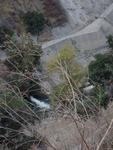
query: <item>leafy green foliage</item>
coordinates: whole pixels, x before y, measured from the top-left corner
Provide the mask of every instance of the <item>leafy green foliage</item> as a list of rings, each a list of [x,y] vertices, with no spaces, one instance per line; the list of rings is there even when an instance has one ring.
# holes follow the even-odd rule
[[[24,23],[25,23],[27,31],[34,35],[41,32],[44,28],[45,23],[45,19],[43,15],[43,14],[40,13],[36,11],[32,11],[34,12],[28,12],[25,14],[24,14],[22,18]]]
[[[98,54],[100,55],[96,55],[95,58],[96,60],[91,62],[89,65],[89,75],[90,79],[94,81],[99,83],[103,83],[105,80],[109,80],[113,75],[113,55],[111,54],[102,54],[104,55]]]
[[[73,60],[75,56],[75,53],[73,47],[68,45],[65,45],[63,49],[61,49],[59,53],[57,54],[59,55],[57,55],[52,59],[48,62],[48,68],[49,72],[55,71],[56,70],[60,70],[60,63],[63,67],[68,66],[73,63]]]
[[[0,29],[0,45],[3,45],[5,41],[13,36],[14,32],[8,28],[4,26],[1,26]]]
[[[62,79],[60,80],[64,82],[60,84],[53,88],[52,95],[51,93],[52,99],[52,103],[55,104],[60,102],[64,104],[65,105],[72,104],[73,102],[73,93],[76,93],[75,95],[77,96],[77,92],[76,88],[78,87],[78,90],[80,86],[81,87],[84,82],[86,78],[86,72],[85,72],[83,67],[76,61],[76,57],[75,53],[76,51],[73,47],[69,45],[65,45],[63,49],[61,49],[57,55],[49,61],[47,65],[48,65],[48,69],[49,73],[53,74],[54,76],[54,73],[58,73],[56,74]]]
[[[105,107],[106,108],[109,101],[109,97],[108,92],[109,92],[111,91],[106,91],[106,86],[108,85],[106,85],[110,80],[110,83],[113,76],[113,55],[111,54],[100,54],[95,56],[96,60],[91,62],[89,66],[89,75],[90,79],[99,84],[95,87],[94,94],[94,96],[93,94],[95,101],[93,101],[97,104],[96,105]]]
[[[13,70],[17,70],[16,71],[25,73],[26,72],[31,72],[33,69],[35,65],[35,68],[37,64],[40,65],[40,57],[42,52],[40,47],[38,45],[34,45],[33,41],[31,40],[29,36],[23,35],[20,39],[19,41],[14,41],[16,42],[10,41],[9,40],[6,44],[7,51],[10,56],[10,57],[6,62],[6,66],[7,64],[9,68]]]
[[[112,35],[108,35],[110,36],[107,36],[107,43],[109,47],[109,48],[113,50],[113,36]]]
[[[91,80],[99,84],[95,88],[94,93],[93,97],[94,96],[95,101],[94,101],[97,105],[102,106],[105,108],[106,108],[108,103],[109,103],[109,97],[110,99],[112,95],[110,90],[113,77],[113,55],[112,52],[105,54],[99,54],[95,56],[95,61],[92,61],[89,66],[89,76]],[[113,36],[111,35],[110,34],[107,38],[107,43],[110,49],[113,50]]]
[[[59,51],[58,55],[51,59],[48,63],[48,71],[51,73],[58,72],[60,74],[61,78],[65,80],[66,82],[67,78],[66,80],[66,74],[68,75],[70,79],[75,81],[78,86],[80,86],[83,81],[84,83],[84,77],[86,72],[85,72],[83,67],[76,61],[76,57],[75,53],[76,51],[73,47],[69,45],[65,45],[64,48],[63,48]]]

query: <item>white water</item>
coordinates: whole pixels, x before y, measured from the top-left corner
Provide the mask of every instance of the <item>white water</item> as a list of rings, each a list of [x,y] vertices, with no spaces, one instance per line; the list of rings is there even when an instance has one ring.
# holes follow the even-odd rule
[[[31,101],[35,103],[38,107],[48,109],[50,109],[50,104],[48,104],[37,99],[32,96],[30,96]]]

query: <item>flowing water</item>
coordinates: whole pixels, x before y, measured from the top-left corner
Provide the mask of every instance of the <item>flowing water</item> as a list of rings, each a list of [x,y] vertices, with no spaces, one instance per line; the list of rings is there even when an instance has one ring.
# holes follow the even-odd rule
[[[43,108],[46,109],[50,109],[50,104],[46,101],[48,101],[48,99],[44,99],[44,101],[38,99],[32,96],[30,96],[30,100],[37,105],[37,107]]]

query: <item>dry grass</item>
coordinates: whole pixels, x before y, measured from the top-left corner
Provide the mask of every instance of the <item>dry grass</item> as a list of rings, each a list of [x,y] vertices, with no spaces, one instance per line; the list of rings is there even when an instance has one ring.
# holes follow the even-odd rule
[[[112,150],[113,148],[113,140],[112,142],[113,134],[112,136],[113,126],[112,122],[113,114],[113,103],[110,103],[108,108],[106,109],[108,110],[101,110],[98,115],[99,116],[93,117],[85,121],[78,119],[73,113],[73,117],[70,117],[72,116],[68,114],[67,116],[57,117],[55,118],[53,117],[43,120],[41,124],[39,126],[37,122],[35,125],[31,127],[33,128],[31,129],[35,129],[35,132],[38,131],[42,137],[46,137],[47,139],[53,146],[57,150]],[[49,146],[47,146],[47,150],[54,150]],[[24,130],[25,132],[31,136],[30,132],[29,132],[26,130]]]
[[[4,129],[7,130],[7,134],[5,134],[5,142],[6,140],[8,133],[14,132],[16,137],[19,134],[28,138],[29,136],[30,140],[28,141],[23,139],[22,143],[17,144],[19,145],[14,145],[14,150],[18,150],[22,145],[31,143],[31,150],[38,150],[41,142],[46,148],[46,150],[113,150],[113,143],[112,141],[113,137],[112,133],[113,121],[113,103],[110,103],[107,109],[108,110],[100,109],[96,115],[90,115],[84,105],[84,98],[89,100],[89,98],[82,94],[78,87],[76,82],[67,71],[67,65],[65,61],[63,62],[65,65],[62,64],[60,59],[57,63],[67,84],[68,84],[69,94],[64,96],[64,100],[69,99],[70,105],[63,106],[63,104],[60,104],[62,107],[57,106],[55,110],[49,112],[48,118],[45,118],[46,111],[43,111],[40,119],[38,114],[27,104],[23,101],[26,107],[27,108],[23,110],[22,108],[18,111],[14,108],[9,107],[4,99],[0,98],[0,108],[8,113],[3,116],[18,123],[22,127],[18,129],[13,129],[13,126],[9,127],[1,125],[0,129]],[[15,101],[18,98],[22,97],[20,89],[16,88],[9,83],[5,82],[1,82],[1,87],[0,91],[8,90],[13,93],[13,96],[15,96]],[[78,102],[83,105],[84,113],[86,113],[86,118],[81,118],[77,112],[76,106]],[[16,72],[14,73],[25,77],[32,81],[36,82],[32,77],[22,73],[23,72]],[[9,142],[12,142],[12,139],[8,139],[8,143]],[[72,107],[76,108],[73,111],[72,108]],[[4,146],[3,142],[0,146]],[[44,147],[39,149],[44,150]],[[12,97],[9,97],[9,99],[11,100]],[[91,111],[94,110],[90,107]],[[0,113],[0,118],[2,115]],[[7,98],[6,96],[3,97]],[[69,107],[68,106],[73,106]],[[18,141],[18,136],[17,139]],[[8,149],[11,150],[13,149]]]
[[[112,133],[113,121],[113,103],[110,103],[107,109],[108,110],[103,109],[99,107],[98,111],[95,115],[95,113],[91,117],[84,105],[83,100],[84,102],[83,96],[76,83],[71,76],[67,73],[66,69],[67,67],[62,65],[61,61],[59,60],[58,62],[63,75],[65,78],[68,84],[69,92],[73,96],[69,97],[70,102],[73,102],[75,108],[72,112],[72,108],[67,106],[61,108],[63,109],[57,109],[53,111],[47,119],[43,119],[39,125],[36,121],[33,126],[29,126],[29,130],[24,129],[24,133],[29,133],[29,136],[33,136],[33,132],[30,132],[33,128],[35,135],[42,135],[40,136],[47,138],[45,139],[49,142],[49,146],[45,141],[45,143],[47,146],[47,150],[112,150],[113,148],[113,143],[112,139],[113,137]],[[86,113],[86,118],[81,118],[77,112],[76,105],[77,107],[77,103],[79,103],[83,105],[84,113]],[[85,97],[86,100],[89,100],[89,97]],[[62,98],[68,97],[68,95],[66,95]],[[92,107],[91,109],[90,107],[91,111],[93,111]],[[63,106],[63,104],[60,105]]]

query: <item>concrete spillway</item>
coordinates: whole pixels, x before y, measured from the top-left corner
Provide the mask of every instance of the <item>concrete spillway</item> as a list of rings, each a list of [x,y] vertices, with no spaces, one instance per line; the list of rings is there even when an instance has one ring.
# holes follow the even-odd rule
[[[82,57],[84,52],[89,53],[90,53],[90,57],[92,54],[92,56],[96,53],[103,52],[106,48],[106,36],[110,35],[108,34],[113,34],[113,4],[109,7],[108,7],[102,15],[92,23],[80,31],[76,33],[66,36],[60,39],[58,39],[48,42],[44,43],[42,46],[44,53],[42,60],[43,62],[47,62],[51,58],[66,44],[73,45],[71,46],[78,48],[81,52],[82,50]],[[79,56],[78,57],[80,60]],[[81,58],[84,59],[86,58]]]

